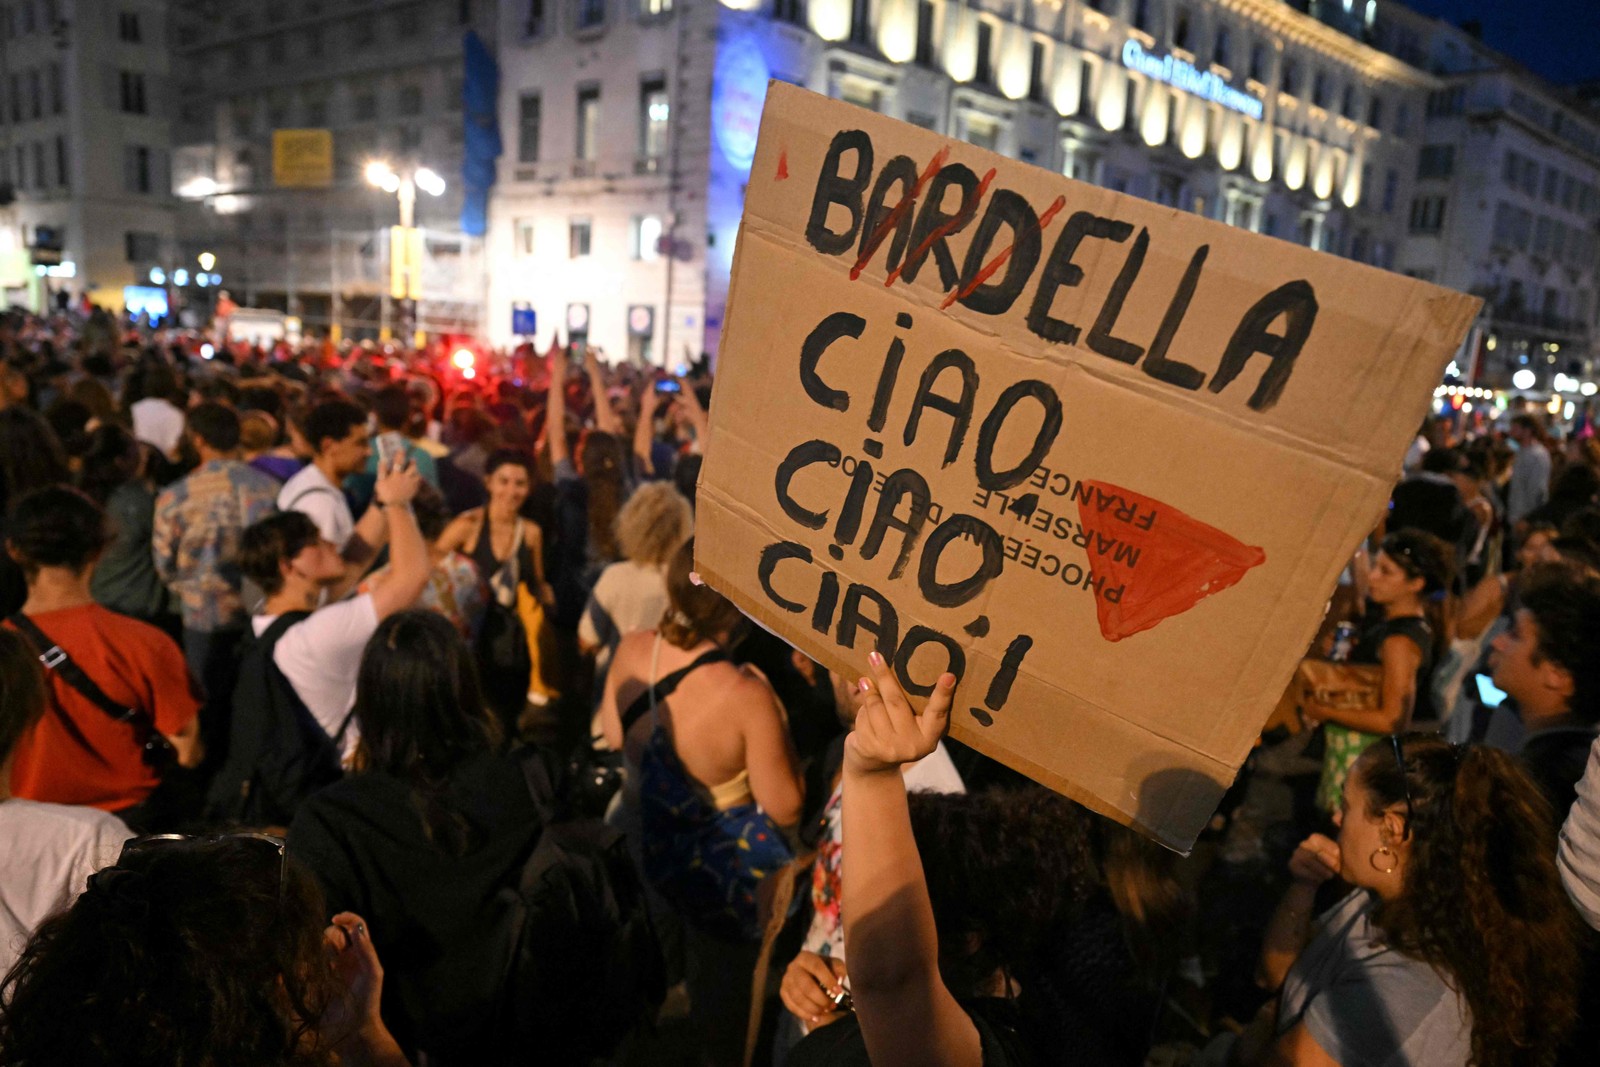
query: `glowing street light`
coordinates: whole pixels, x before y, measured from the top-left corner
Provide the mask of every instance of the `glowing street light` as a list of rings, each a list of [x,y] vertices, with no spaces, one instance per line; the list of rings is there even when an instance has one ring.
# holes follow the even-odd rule
[[[445,179],[429,167],[419,167],[403,175],[398,173],[385,161],[373,160],[366,164],[364,175],[369,184],[386,192],[398,195],[400,210],[400,225],[408,229],[413,228],[416,196],[418,189],[436,198],[444,193],[446,186]]]
[[[415,185],[424,192],[435,197],[440,196],[444,193],[446,186],[444,178],[431,169],[423,166],[415,171],[414,178]]]
[[[203,251],[197,257],[197,262],[203,272],[210,272],[215,265],[216,261],[216,256],[212,253],[208,251]]]

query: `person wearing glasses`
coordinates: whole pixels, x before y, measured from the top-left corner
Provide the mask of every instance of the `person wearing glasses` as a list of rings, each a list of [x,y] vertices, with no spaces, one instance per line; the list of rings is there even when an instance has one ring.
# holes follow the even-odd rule
[[[1291,885],[1270,920],[1258,967],[1258,983],[1276,996],[1232,1047],[1231,1064],[1403,1067],[1491,1066],[1552,1063],[1577,1016],[1581,925],[1563,893],[1556,869],[1551,811],[1536,785],[1507,754],[1490,748],[1453,746],[1435,735],[1413,733],[1381,739],[1359,757],[1343,787],[1337,841],[1316,833],[1300,844],[1290,860]],[[1353,887],[1349,894],[1314,919],[1312,907],[1322,885],[1336,877]]]
[[[1444,630],[1443,599],[1454,574],[1454,551],[1446,542],[1421,530],[1407,529],[1386,536],[1368,577],[1368,597],[1378,617],[1362,632],[1349,658],[1350,663],[1380,665],[1382,672],[1379,706],[1369,709],[1347,708],[1308,702],[1303,709],[1308,722],[1323,722],[1326,745],[1316,801],[1320,810],[1330,815],[1339,808],[1340,789],[1352,763],[1375,739],[1409,727],[1414,718],[1427,718],[1429,682]]]
[[[290,1067],[403,1067],[407,1061],[379,1015],[384,975],[364,918],[346,911],[326,923],[322,897],[311,874],[287,856],[282,839],[256,833],[202,839],[157,835],[128,841],[115,865],[95,873],[71,907],[42,923],[0,986],[0,1063],[47,1067],[119,1067],[152,1064],[222,1064]]]

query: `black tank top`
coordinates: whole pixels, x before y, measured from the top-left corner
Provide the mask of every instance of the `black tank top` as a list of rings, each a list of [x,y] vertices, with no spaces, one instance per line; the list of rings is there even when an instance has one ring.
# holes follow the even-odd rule
[[[470,556],[478,567],[481,575],[486,580],[496,573],[505,561],[494,557],[490,520],[485,512],[480,528],[480,534]],[[536,576],[531,548],[527,540],[527,528],[532,525],[527,519],[521,519],[524,524],[524,540],[519,549],[519,580],[531,590],[535,587]]]

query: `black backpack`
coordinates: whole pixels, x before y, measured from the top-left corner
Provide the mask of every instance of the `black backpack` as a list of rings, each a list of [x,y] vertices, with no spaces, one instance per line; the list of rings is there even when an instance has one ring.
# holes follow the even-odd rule
[[[480,934],[453,955],[453,963],[431,969],[428,983],[438,994],[431,1004],[431,1030],[452,1047],[429,1049],[425,1034],[420,1045],[442,1063],[505,1064],[583,1064],[612,1055],[627,1035],[650,1024],[666,993],[665,965],[646,906],[642,887],[620,832],[595,819],[570,817],[558,786],[560,776],[545,751],[529,747],[518,760],[543,824],[541,832],[527,857],[486,909]]]
[[[287,826],[303,800],[342,776],[339,744],[345,731],[342,727],[337,738],[330,738],[273,660],[276,643],[290,627],[308,617],[309,612],[289,612],[279,616],[261,635],[247,637],[241,648],[238,679],[233,695],[229,749],[207,792],[206,815],[209,821],[257,826]]]

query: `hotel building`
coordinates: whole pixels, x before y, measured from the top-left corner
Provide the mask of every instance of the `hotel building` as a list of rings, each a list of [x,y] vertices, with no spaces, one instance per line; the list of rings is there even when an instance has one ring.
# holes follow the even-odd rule
[[[536,312],[536,341],[576,334],[617,357],[673,364],[715,348],[764,88],[769,78],[788,81],[1094,184],[1312,247],[1393,269],[1414,187],[1424,104],[1441,80],[1359,39],[1374,25],[1375,1],[1345,16],[1355,36],[1278,0],[969,0],[508,0],[497,30],[501,71],[500,120],[505,147],[490,208],[487,331],[497,344],[513,341],[513,310]]]

